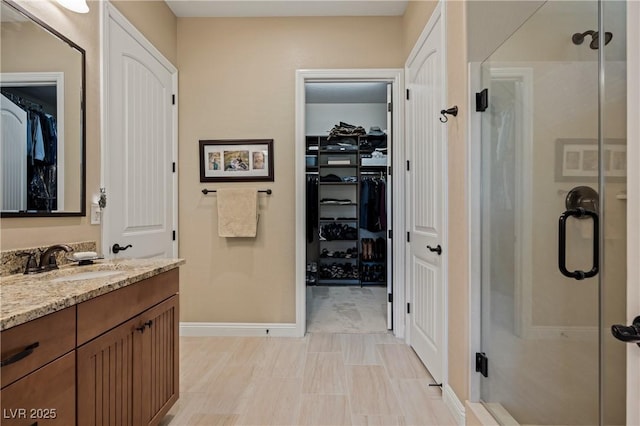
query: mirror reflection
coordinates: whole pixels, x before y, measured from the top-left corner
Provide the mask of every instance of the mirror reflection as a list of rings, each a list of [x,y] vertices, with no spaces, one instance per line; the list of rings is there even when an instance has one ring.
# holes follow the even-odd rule
[[[1,54],[0,61],[0,162],[2,170],[0,174],[0,210],[3,217],[20,216],[84,215],[84,51],[63,36],[12,4],[2,1],[0,13],[1,20],[0,29]]]

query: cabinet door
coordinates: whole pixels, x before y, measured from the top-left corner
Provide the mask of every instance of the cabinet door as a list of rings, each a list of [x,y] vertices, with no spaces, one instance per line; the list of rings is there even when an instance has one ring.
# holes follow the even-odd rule
[[[75,424],[75,353],[71,352],[63,356],[6,387],[0,393],[2,412],[2,425],[57,425],[66,426]]]
[[[141,424],[139,416],[134,416],[134,353],[141,342],[135,338],[143,333],[135,328],[141,326],[137,317],[89,342],[77,349],[78,399],[78,425],[137,425]]]
[[[178,398],[179,389],[178,314],[178,296],[176,295],[140,315],[140,322],[147,325],[145,332],[136,337],[142,341],[140,357],[142,395],[141,399],[142,409],[142,424],[157,424],[164,416]]]

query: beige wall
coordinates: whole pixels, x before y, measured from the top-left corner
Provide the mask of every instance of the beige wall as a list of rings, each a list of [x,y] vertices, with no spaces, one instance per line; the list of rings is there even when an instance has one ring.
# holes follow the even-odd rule
[[[164,1],[152,0],[143,0],[139,1],[125,0],[111,0],[116,7],[173,65],[177,64],[177,19],[169,7]]]
[[[432,14],[438,2],[436,1],[409,1],[403,17],[403,47],[404,59],[406,60]]]
[[[86,145],[87,149],[86,186],[86,206],[89,213],[92,200],[99,194],[100,178],[100,33],[99,2],[89,1],[90,10],[89,14],[79,14],[66,10],[53,1],[18,1],[19,5],[72,40],[86,51]],[[100,226],[90,225],[88,216],[64,218],[4,218],[0,220],[0,249],[4,250],[45,245],[62,242],[75,241],[100,241]],[[154,42],[160,51],[170,60],[175,61],[176,55],[176,19],[164,1],[142,1],[118,6],[122,13],[134,22],[145,36]],[[142,24],[145,19],[147,24]]]
[[[294,241],[295,223],[294,141],[295,117],[295,70],[307,68],[401,68],[404,61],[401,48],[401,17],[370,18],[239,18],[205,19],[187,18],[178,20],[178,56],[180,103],[179,157],[180,165],[180,256],[189,260],[181,270],[182,321],[258,323],[295,321]],[[217,237],[216,195],[202,196],[201,188],[216,188],[229,185],[199,183],[198,144],[199,139],[236,139],[241,138],[274,138],[275,183],[247,183],[232,185],[274,189],[273,196],[260,196],[260,217],[257,239],[228,239]]]
[[[448,275],[448,366],[449,382],[460,401],[469,399],[469,278],[468,273],[469,255],[468,251],[467,162],[468,81],[467,64],[466,13],[465,3],[460,1],[451,1],[446,3],[447,73],[448,98],[446,107],[457,105],[459,110],[458,117],[448,122],[448,181],[449,210],[448,219],[448,252],[454,255],[449,256]]]

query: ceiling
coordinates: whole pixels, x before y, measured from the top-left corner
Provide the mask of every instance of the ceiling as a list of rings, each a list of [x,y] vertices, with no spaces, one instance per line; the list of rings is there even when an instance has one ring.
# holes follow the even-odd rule
[[[402,16],[409,0],[231,0],[165,0],[168,5],[177,17],[277,17],[300,16]]]

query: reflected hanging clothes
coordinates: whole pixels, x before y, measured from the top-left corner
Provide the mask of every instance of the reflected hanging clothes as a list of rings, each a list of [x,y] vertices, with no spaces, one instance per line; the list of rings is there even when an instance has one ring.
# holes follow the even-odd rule
[[[314,241],[314,236],[315,234],[314,229],[316,226],[318,219],[318,187],[319,177],[316,175],[307,175],[306,178],[306,233],[307,241],[310,243]]]

